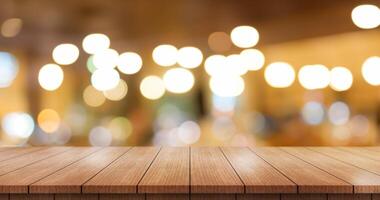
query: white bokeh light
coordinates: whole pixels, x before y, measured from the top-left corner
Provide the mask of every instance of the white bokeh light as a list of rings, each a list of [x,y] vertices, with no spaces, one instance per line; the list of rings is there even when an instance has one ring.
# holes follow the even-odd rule
[[[324,88],[328,86],[330,82],[330,72],[328,68],[323,65],[317,64],[313,65],[306,65],[302,67],[301,68],[298,73],[298,79],[300,83],[304,88],[309,90],[320,89]]]
[[[22,138],[27,138],[33,133],[34,129],[34,123],[33,119],[29,114],[21,112],[13,112],[5,115],[2,120],[2,128],[6,134],[12,137],[19,138],[24,139]]]
[[[328,110],[328,117],[331,123],[335,125],[341,125],[345,124],[349,121],[350,115],[350,110],[347,104],[343,102],[339,101],[332,103]]]
[[[204,67],[207,74],[211,76],[218,74],[225,64],[225,61],[226,57],[222,55],[213,55],[211,56],[210,56],[205,60]]]
[[[95,55],[94,53],[93,61],[92,59],[94,65],[97,69],[106,68],[115,68],[117,64],[119,59],[119,55],[117,51],[113,49],[106,49],[104,50],[98,51]]]
[[[165,74],[164,73],[163,79],[166,89],[170,92],[179,94],[184,93],[185,93],[191,90],[194,84],[194,77],[192,73],[189,70],[181,68],[176,68],[168,70]]]
[[[271,86],[275,88],[284,88],[288,87],[294,82],[295,78],[295,72],[292,66],[289,64],[285,62],[275,62],[268,65],[265,70],[265,74],[264,74],[266,82]]]
[[[238,26],[232,30],[230,35],[231,37],[232,43],[238,47],[243,48],[249,48],[254,46],[258,43],[259,39],[259,34],[257,30],[253,27],[249,26]]]
[[[53,51],[52,54],[53,59],[57,64],[64,65],[69,65],[73,63],[78,59],[79,55],[79,49],[73,44],[61,44],[57,46],[56,46]]]
[[[96,52],[104,50],[109,48],[110,46],[110,39],[106,35],[98,33],[92,33],[94,34],[90,34],[85,37],[82,43],[82,46],[85,52],[91,54],[95,54]]]
[[[234,54],[227,56],[225,60],[225,66],[224,64],[225,69],[220,70],[226,70],[223,72],[227,74],[225,75],[238,75],[240,76],[246,74],[248,70],[244,65],[243,60],[242,60],[240,55],[238,54]]]
[[[223,97],[231,97],[238,96],[242,94],[245,88],[245,84],[243,79],[239,76],[212,76],[209,82],[209,86],[212,92],[216,95]]]
[[[201,51],[198,48],[194,47],[183,47],[178,50],[177,59],[178,64],[183,67],[191,69],[194,68],[198,67],[202,62],[203,60],[203,55]]]
[[[110,90],[103,91],[103,95],[108,99],[112,101],[119,101],[123,99],[126,96],[128,92],[128,88],[127,83],[123,80],[121,78],[118,84],[118,85]]]
[[[112,135],[111,131],[104,127],[99,126],[97,127],[92,128],[89,135],[89,141],[92,146],[107,146],[111,145],[112,141]]]
[[[365,4],[367,5],[360,5],[356,7],[352,10],[351,17],[353,21],[354,24],[358,27],[364,29],[370,29],[378,27],[380,24],[380,10],[377,6],[373,5]]]
[[[199,126],[196,122],[192,121],[185,121],[179,126],[176,132],[178,137],[183,143],[188,144],[192,144],[196,143],[199,139],[201,134],[201,130]]]
[[[114,69],[98,69],[92,74],[91,79],[91,83],[94,88],[100,91],[105,91],[110,90],[118,86],[120,80],[120,76],[118,72]]]
[[[163,44],[156,47],[153,51],[152,56],[155,63],[161,66],[168,67],[166,66],[171,66],[175,64],[176,64],[177,60],[178,49],[175,46],[167,44]]]
[[[309,102],[307,102],[303,107],[301,113],[302,119],[308,124],[312,125],[316,125],[320,124],[324,120],[325,112],[323,105],[321,103],[313,101]]]
[[[49,91],[53,91],[59,88],[63,82],[64,76],[63,69],[62,71],[61,67],[55,64],[46,64],[41,68],[39,72],[38,79],[40,86],[44,89]]]
[[[376,86],[380,85],[380,75],[379,77],[380,71],[380,57],[376,56],[373,56],[366,59],[363,64],[362,67],[361,71],[365,81],[371,85]]]
[[[12,84],[18,73],[19,69],[18,63],[16,59],[12,54],[5,52],[0,52],[0,88],[4,88],[8,87]]]
[[[141,58],[137,53],[131,52],[125,52],[120,55],[117,63],[117,67],[119,71],[125,74],[134,74],[140,71],[141,67],[142,69],[143,62]]]
[[[334,67],[330,72],[330,86],[333,90],[338,91],[344,91],[348,90],[351,87],[353,82],[353,78],[352,73],[348,69],[344,67],[338,66],[339,67]]]
[[[165,85],[163,81],[160,77],[156,76],[147,76],[141,81],[140,86],[140,91],[144,97],[151,100],[155,100],[161,98],[165,93]]]
[[[247,69],[251,71],[255,71],[261,69],[265,63],[265,58],[264,54],[260,51],[256,49],[246,49],[241,52],[240,55],[242,62],[243,66]]]

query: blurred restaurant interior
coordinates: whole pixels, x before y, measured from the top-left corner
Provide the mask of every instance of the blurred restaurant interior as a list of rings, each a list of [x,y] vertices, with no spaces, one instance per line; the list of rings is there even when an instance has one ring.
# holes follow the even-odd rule
[[[229,145],[233,146],[354,145],[375,145],[379,143],[380,123],[380,1],[362,0],[321,0],[315,1],[293,0],[160,0],[154,1],[138,0],[0,0],[0,146],[37,146],[41,145],[106,146],[114,145],[201,146]]]

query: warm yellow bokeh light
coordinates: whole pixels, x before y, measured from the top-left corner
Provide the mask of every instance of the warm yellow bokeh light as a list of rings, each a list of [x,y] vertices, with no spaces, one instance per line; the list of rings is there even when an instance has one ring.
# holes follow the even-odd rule
[[[69,65],[73,63],[78,59],[79,55],[79,50],[75,45],[71,44],[61,44],[57,46],[56,46],[53,51],[52,54],[53,60],[57,63],[61,65]]]
[[[49,91],[53,91],[59,88],[63,82],[64,76],[63,69],[62,71],[61,67],[55,64],[46,64],[41,68],[39,72],[38,79],[40,86],[44,89]]]
[[[100,91],[104,91],[113,89],[114,88],[118,85],[120,80],[120,76],[118,72],[114,69],[110,68],[110,69],[105,68],[107,69],[97,69],[91,76],[91,83],[93,86],[95,88]]]
[[[249,70],[254,71],[261,69],[264,66],[265,62],[265,58],[264,54],[260,51],[256,49],[246,49],[241,52],[240,55],[242,62],[243,66]]]
[[[361,71],[365,81],[371,85],[376,86],[380,85],[380,57],[376,56],[373,56],[366,59],[363,64],[362,67]]]
[[[165,93],[165,85],[163,81],[160,77],[151,75],[153,76],[148,76],[143,79],[140,84],[140,90],[143,96],[148,99],[153,100],[155,100],[161,98]]]
[[[90,85],[86,87],[83,93],[83,99],[86,104],[92,107],[98,107],[102,105],[105,101],[106,99],[103,94],[103,93],[95,89],[93,86]]]
[[[119,71],[125,74],[130,74],[128,75],[134,74],[140,71],[141,67],[142,69],[143,62],[141,58],[137,53],[131,52],[125,52],[120,55],[117,63],[117,67]]]
[[[225,60],[225,66],[224,64],[225,69],[223,69],[225,74],[228,75],[238,75],[240,76],[246,74],[248,70],[244,65],[243,61],[240,55],[238,54],[233,54],[228,56],[227,56]]]
[[[232,30],[230,35],[231,37],[232,43],[238,47],[243,48],[250,48],[254,46],[258,43],[259,39],[259,34],[257,30],[253,27],[249,26],[238,26]]]
[[[209,82],[209,86],[212,92],[217,95],[223,97],[231,97],[238,96],[242,94],[245,88],[245,84],[243,79],[239,76],[224,76],[226,77],[218,76],[212,76]]]
[[[107,49],[96,52],[94,55],[93,60],[93,62],[94,66],[98,69],[111,68],[115,68],[117,64],[119,59],[119,55],[117,51],[113,49]]]
[[[268,65],[265,70],[265,79],[267,83],[271,86],[275,88],[284,88],[288,87],[294,82],[295,78],[295,72],[292,66],[289,64],[285,62],[275,62]]]
[[[168,67],[166,66],[171,66],[175,64],[176,64],[177,60],[178,49],[175,46],[167,44],[163,44],[165,45],[160,45],[156,47],[153,51],[152,56],[155,63],[161,66]]]
[[[133,130],[133,126],[131,122],[131,121],[124,117],[115,117],[108,123],[107,128],[111,133],[113,138],[113,141],[118,142],[125,142],[126,139],[132,134]]]
[[[14,37],[20,32],[23,23],[21,19],[17,18],[11,18],[4,21],[1,27],[1,32],[3,36],[8,38],[13,37]]]
[[[211,55],[213,56],[209,56],[205,61],[204,66],[206,72],[211,76],[213,76],[219,73],[221,72],[219,71],[223,69],[225,64],[226,64],[226,57],[222,55]]]
[[[191,69],[194,68],[198,67],[202,62],[203,60],[203,55],[201,51],[198,48],[194,47],[184,47],[178,50],[177,59],[178,64],[183,67]]]
[[[48,133],[52,133],[58,130],[61,120],[59,115],[55,110],[51,109],[43,109],[38,115],[37,121],[39,126],[44,132]]]
[[[365,5],[360,5],[356,7],[352,10],[351,17],[354,24],[360,28],[365,29],[370,29],[378,27],[380,24],[380,10],[377,6],[373,5],[367,5],[369,4]]]
[[[309,90],[320,89],[325,88],[329,85],[330,81],[330,73],[329,69],[325,66],[320,64],[317,64],[313,65],[306,65],[302,67],[301,68],[298,73],[298,79],[302,87]]]
[[[119,84],[114,88],[113,89],[104,91],[103,93],[106,98],[113,101],[118,101],[122,99],[127,95],[128,89],[127,83],[124,80],[120,79]]]
[[[339,67],[334,67],[330,72],[330,86],[333,90],[338,91],[343,91],[347,90],[351,87],[353,82],[353,78],[352,73],[348,69],[344,67],[338,66]]]
[[[215,52],[223,52],[227,51],[231,48],[232,44],[230,38],[228,34],[224,32],[215,32],[211,34],[210,34],[208,38],[208,44],[211,50],[212,50]]]
[[[189,70],[181,68],[176,68],[168,70],[165,74],[164,73],[163,79],[166,89],[170,92],[179,94],[184,93],[185,93],[191,90],[194,84],[194,77],[192,73]]]
[[[104,50],[109,48],[110,46],[110,39],[106,35],[98,33],[92,33],[94,34],[90,34],[85,37],[82,43],[82,46],[85,52],[91,54],[95,54],[96,52]]]

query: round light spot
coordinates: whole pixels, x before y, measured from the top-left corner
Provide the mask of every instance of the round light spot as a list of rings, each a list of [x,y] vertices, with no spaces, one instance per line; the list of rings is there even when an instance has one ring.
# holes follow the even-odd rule
[[[202,53],[198,48],[194,47],[184,47],[178,50],[177,61],[180,66],[191,69],[191,68],[195,68],[199,66],[202,62],[203,58],[203,54]]]
[[[60,122],[61,120],[59,115],[55,110],[49,109],[44,109],[38,114],[38,118],[37,119],[39,127],[45,132],[48,133],[52,133],[56,131],[57,131],[60,126]]]
[[[69,65],[73,63],[78,59],[79,55],[79,50],[75,45],[71,44],[60,44],[54,48],[52,55],[54,61],[59,64],[62,65]]]
[[[177,57],[178,51],[176,47],[172,45],[164,44],[165,45],[160,45],[155,48],[154,49],[152,55],[154,62],[159,65],[165,67],[174,65],[177,61]]]
[[[338,66],[339,67],[334,67],[330,72],[330,86],[333,90],[338,91],[344,91],[349,89],[352,85],[353,81],[353,77],[351,72],[347,68]]]
[[[265,63],[265,59],[264,54],[260,51],[256,49],[246,49],[241,52],[240,55],[242,62],[243,66],[247,69],[253,71],[255,71],[261,69]]]
[[[94,88],[100,91],[104,91],[113,89],[114,88],[118,85],[120,80],[120,76],[118,72],[114,69],[110,68],[106,68],[102,69],[98,69],[92,74],[91,78],[91,82]]]
[[[238,75],[240,76],[246,74],[248,70],[244,65],[243,61],[240,55],[238,54],[233,54],[228,56],[227,56],[225,60],[225,65],[226,71],[224,71],[225,75]]]
[[[164,73],[163,79],[166,89],[170,92],[179,94],[184,93],[185,93],[191,90],[194,84],[194,77],[192,73],[188,70],[181,68],[176,68],[168,70],[165,74]]]
[[[210,80],[209,85],[212,92],[217,95],[223,97],[231,97],[238,96],[242,94],[245,88],[245,84],[243,79],[239,76],[212,76]]]
[[[212,50],[215,52],[223,52],[228,51],[231,47],[232,46],[230,38],[228,34],[224,32],[215,32],[211,34],[210,34],[208,38],[208,44],[211,50]]]
[[[259,39],[259,34],[257,30],[253,27],[249,26],[238,26],[232,30],[231,34],[230,34],[233,44],[241,48],[249,48],[254,46],[258,43]]]
[[[361,72],[365,80],[365,81],[371,85],[376,86],[380,85],[380,75],[379,77],[380,71],[380,57],[374,56],[372,57],[368,57],[370,58],[366,59],[362,66]]]
[[[377,6],[373,5],[367,5],[360,5],[356,7],[352,10],[351,17],[353,21],[354,24],[358,27],[364,29],[370,29],[378,27],[380,24],[380,10]]]
[[[18,73],[19,67],[16,59],[12,54],[5,52],[0,52],[0,88],[4,88],[8,87],[12,84]]]
[[[161,98],[165,93],[165,86],[163,81],[160,77],[156,76],[147,76],[141,81],[140,86],[140,90],[143,96],[147,98],[148,99],[155,100]]]
[[[82,43],[82,46],[85,52],[90,54],[94,54],[100,51],[107,49],[110,47],[110,39],[106,35],[98,33],[93,33],[95,34],[90,34],[85,37]]]
[[[312,102],[314,101],[310,102],[309,102],[304,105],[301,112],[302,118],[307,124],[313,125],[317,125],[321,123],[323,121],[325,114],[324,108],[322,104],[318,102]]]
[[[11,18],[4,21],[1,28],[1,32],[3,36],[8,38],[13,37],[15,37],[20,31],[22,27],[22,20],[18,18]]]
[[[93,55],[91,55],[87,60],[86,64],[87,66],[88,71],[91,73],[92,73],[97,69],[94,64],[93,61]]]
[[[97,107],[102,105],[105,101],[106,100],[102,92],[101,92],[97,90],[93,87],[90,85],[86,87],[83,93],[83,99],[86,104],[92,107]]]
[[[21,138],[27,138],[33,133],[34,129],[34,123],[33,119],[29,114],[21,112],[13,112],[5,115],[2,120],[2,128],[7,135],[12,137]]]
[[[141,67],[142,69],[143,62],[141,58],[137,53],[131,52],[126,52],[120,55],[118,60],[117,67],[119,70],[121,72],[125,74],[134,74],[140,71]]]
[[[298,75],[298,79],[301,85],[306,89],[312,90],[316,89],[320,89],[324,88],[328,86],[330,82],[330,72],[327,67],[323,66],[325,65],[315,64],[317,65],[308,65],[304,66],[299,70]]]
[[[133,127],[131,121],[124,117],[116,117],[112,119],[107,126],[107,128],[111,133],[114,141],[121,142],[125,142],[127,138],[131,135],[133,131]]]
[[[64,76],[63,69],[62,71],[61,67],[55,64],[46,64],[41,68],[39,72],[38,79],[40,86],[44,89],[49,91],[53,91],[59,88],[63,82]]]
[[[107,49],[99,51],[98,52],[94,54],[93,61],[94,66],[98,69],[113,68],[115,68],[117,64],[119,57],[119,55],[117,51],[113,49]]]
[[[120,78],[119,84],[114,88],[113,89],[104,91],[103,93],[106,98],[112,101],[118,101],[122,99],[126,96],[128,91],[128,87],[125,81],[121,79]]]
[[[184,121],[179,127],[176,132],[178,137],[183,143],[188,144],[192,144],[196,143],[199,139],[201,134],[201,130],[199,126],[196,122],[190,121]]]
[[[205,61],[204,65],[206,73],[210,75],[211,76],[213,76],[220,73],[220,71],[223,67],[225,65],[225,61],[226,57],[222,55],[211,55],[213,56],[209,56]]]
[[[99,126],[97,127],[92,128],[89,135],[89,141],[92,146],[108,146],[111,144],[112,140],[112,134],[109,130],[104,127]]]
[[[328,117],[332,124],[337,125],[342,125],[347,123],[349,119],[350,115],[350,111],[348,105],[345,103],[340,101],[336,101],[338,102],[335,102],[329,107],[328,112]]]
[[[275,88],[284,88],[288,87],[294,82],[295,76],[295,72],[292,66],[289,64],[285,62],[275,62],[268,65],[265,70],[265,79],[267,83],[271,86]]]

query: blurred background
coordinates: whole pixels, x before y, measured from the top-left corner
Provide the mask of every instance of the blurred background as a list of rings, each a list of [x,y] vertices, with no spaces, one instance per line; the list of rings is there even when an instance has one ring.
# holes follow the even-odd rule
[[[379,144],[380,109],[380,1],[360,0],[332,1],[328,0],[311,1],[297,0],[182,0],[133,1],[117,0],[1,0],[0,13],[0,146],[69,145],[89,145],[98,146],[121,145],[154,145],[171,146],[202,145],[253,145],[257,146],[296,145],[375,145]]]

